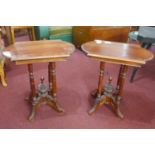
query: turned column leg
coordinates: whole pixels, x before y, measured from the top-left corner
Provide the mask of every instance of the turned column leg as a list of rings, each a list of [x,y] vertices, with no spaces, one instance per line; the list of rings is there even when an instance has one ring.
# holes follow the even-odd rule
[[[103,82],[104,74],[105,62],[100,62],[100,73],[99,77],[98,86],[96,94],[97,99],[96,97],[96,102],[93,107],[92,107],[88,113],[89,114],[91,115],[92,114],[101,106],[100,103],[98,103],[101,97],[103,89]]]
[[[116,86],[117,92],[119,92],[121,80],[121,77],[120,79],[123,69],[123,65],[121,65],[120,68],[117,82],[117,88]]]
[[[31,96],[32,100],[36,95],[35,83],[33,71],[33,65],[32,64],[28,64],[29,80],[30,80]]]
[[[49,88],[49,94],[52,95],[52,63],[49,63],[48,66],[48,74]]]
[[[28,64],[28,69],[29,75],[30,85],[31,91],[30,98],[29,99],[32,104],[32,110],[30,116],[29,115],[29,120],[32,120],[35,116],[36,112],[36,108],[34,104],[34,102],[36,95],[35,83],[34,79],[33,70],[33,65],[32,64]]]
[[[118,94],[121,98],[122,97],[124,84],[125,82],[125,78],[128,70],[128,66],[124,65],[121,65],[120,71],[117,84],[118,90]]]
[[[53,98],[56,99],[56,93],[57,89],[56,80],[56,63],[54,62],[50,62],[49,65],[49,70],[50,68],[49,73],[49,80],[50,88],[50,92]]]
[[[119,74],[117,84],[117,89],[116,104],[116,114],[121,118],[123,118],[124,117],[120,110],[119,105],[122,97],[124,84],[125,83],[125,79],[127,72],[128,68],[129,67],[125,65],[121,65]]]
[[[64,112],[64,109],[59,106],[56,101],[57,86],[56,83],[56,63],[54,62],[49,62],[48,71],[49,76],[48,74],[49,82],[49,93],[53,98],[53,99],[52,103],[49,102],[48,104],[57,111],[60,112]]]
[[[102,92],[103,88],[103,82],[104,74],[105,62],[100,62],[100,72],[98,84],[97,95],[98,98],[101,97]]]

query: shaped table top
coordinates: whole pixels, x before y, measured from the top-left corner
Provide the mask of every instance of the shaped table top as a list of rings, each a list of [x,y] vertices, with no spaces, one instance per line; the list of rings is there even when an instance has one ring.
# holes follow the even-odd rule
[[[64,41],[58,40],[41,40],[39,41],[31,41],[17,42],[14,44],[6,48],[6,51],[3,52],[3,55],[7,57],[10,57],[11,61],[15,61],[17,65],[18,64],[26,64],[38,62],[47,62],[62,61],[66,59],[68,57],[74,52],[75,48],[73,44]]]
[[[81,47],[82,49],[87,55],[88,56],[98,60],[110,63],[122,64],[124,65],[140,67],[143,64],[152,59],[153,59],[153,54],[149,51],[141,47],[139,46],[141,45],[123,43],[113,42],[98,40],[94,40],[96,41],[91,41],[83,44]]]

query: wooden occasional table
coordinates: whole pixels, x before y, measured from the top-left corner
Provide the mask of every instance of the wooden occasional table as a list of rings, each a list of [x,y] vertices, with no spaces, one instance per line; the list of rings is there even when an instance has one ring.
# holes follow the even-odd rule
[[[144,64],[148,61],[152,59],[153,59],[153,54],[151,53],[147,50],[142,48],[138,45],[121,43],[105,41],[97,40],[89,42],[88,42],[82,45],[82,49],[86,54],[87,56],[100,61],[100,72],[97,90],[93,91],[92,96],[96,98],[94,106],[90,109],[89,114],[92,114],[103,105],[105,104],[109,104],[112,109],[116,114],[118,117],[123,118],[124,116],[120,110],[119,105],[122,97],[124,82],[125,82],[125,78],[128,68],[128,66],[132,66],[139,67]],[[118,78],[116,88],[113,87],[111,83],[112,79],[112,77],[109,78],[109,82],[103,88],[103,81],[105,64],[106,63],[120,64],[120,69]]]
[[[28,68],[30,83],[31,92],[29,98],[30,103],[32,103],[32,111],[29,117],[29,120],[33,120],[36,114],[37,109],[39,108],[41,104],[45,104],[45,103],[50,106],[58,112],[64,112],[63,108],[62,108],[57,104],[56,99],[56,94],[57,90],[56,85],[56,62],[59,61],[63,61],[67,58],[74,52],[75,48],[71,43],[69,43],[59,40],[44,40],[40,41],[36,41],[16,42],[15,44],[11,45],[6,49],[8,51],[3,52],[4,55],[10,57],[12,61],[14,61],[17,65],[26,64],[28,65]],[[44,84],[44,79],[42,76],[41,81],[42,82],[38,85],[38,89],[36,89],[35,84],[35,82],[33,72],[33,63],[38,63],[40,62],[49,62],[48,69],[48,75],[49,85]]]

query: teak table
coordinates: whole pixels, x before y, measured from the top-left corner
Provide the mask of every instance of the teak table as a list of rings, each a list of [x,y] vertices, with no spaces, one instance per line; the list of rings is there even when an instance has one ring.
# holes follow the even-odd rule
[[[56,99],[56,62],[59,61],[63,61],[67,58],[74,52],[75,48],[71,43],[69,43],[59,40],[44,40],[40,41],[35,41],[17,42],[7,48],[8,51],[3,52],[4,55],[10,57],[12,61],[13,61],[18,65],[22,64],[26,64],[28,65],[28,69],[30,82],[31,92],[29,98],[29,100],[32,104],[32,111],[29,117],[29,120],[33,120],[36,114],[37,109],[43,104],[47,104],[57,111],[60,112],[64,112],[63,108],[62,108],[57,104]],[[33,72],[33,63],[39,63],[41,62],[49,62],[48,69],[48,75],[49,85],[44,84],[44,79],[42,76],[41,81],[42,82],[38,85],[38,89],[36,89],[35,84],[35,82]]]
[[[139,67],[145,63],[153,58],[153,54],[151,53],[147,50],[142,48],[138,45],[121,43],[98,40],[88,42],[82,45],[82,49],[86,54],[87,56],[100,61],[100,72],[97,90],[93,91],[92,96],[95,97],[95,102],[94,106],[90,109],[89,114],[92,114],[103,105],[105,104],[109,104],[112,109],[116,114],[118,117],[123,118],[124,116],[120,110],[120,109],[119,105],[122,97],[124,82],[125,82],[125,78],[128,68],[128,66],[132,66]],[[103,81],[105,64],[106,63],[120,64],[120,69],[118,78],[116,88],[113,87],[111,83],[112,79],[112,77],[109,78],[109,82],[103,88]]]

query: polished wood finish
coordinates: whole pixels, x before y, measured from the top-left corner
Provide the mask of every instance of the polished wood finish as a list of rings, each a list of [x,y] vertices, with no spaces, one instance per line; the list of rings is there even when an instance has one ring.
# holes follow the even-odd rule
[[[119,76],[117,84],[117,88],[118,94],[116,94],[120,96],[118,97],[122,97],[123,92],[123,88],[125,81],[126,73],[127,75],[128,66],[124,65],[121,65],[120,69]]]
[[[30,98],[33,100],[36,95],[35,83],[33,71],[33,65],[32,64],[28,64],[28,68],[30,83],[31,93]]]
[[[11,57],[11,60],[16,62],[16,64],[27,64],[41,62],[51,62],[62,61],[69,57],[75,49],[75,47],[70,43],[59,40],[42,40],[40,41],[33,41],[17,42],[10,46],[6,48],[7,51],[11,51],[10,53]]]
[[[52,75],[52,64],[50,62],[48,65],[48,74],[49,88],[49,94],[52,95],[52,88],[53,90],[52,83],[52,77],[51,79]]]
[[[88,113],[91,115],[96,112],[99,108],[105,104],[109,104],[111,108],[114,112],[119,118],[124,118],[124,116],[121,111],[120,108],[120,102],[122,98],[123,88],[125,80],[125,77],[127,72],[128,66],[124,65],[121,65],[119,75],[116,89],[111,85],[112,79],[112,77],[109,77],[109,83],[103,87],[103,73],[104,69],[102,68],[101,67],[103,64],[103,62],[100,62],[100,72],[98,87],[97,91],[93,91],[92,96],[95,97],[95,103],[91,109],[90,109]]]
[[[50,62],[49,64],[51,67],[51,72],[53,72],[49,75],[51,75],[51,81],[53,85],[51,92],[52,95],[54,99],[55,97],[56,99],[56,93],[57,89],[56,82],[56,69],[55,71],[56,66],[55,62]]]
[[[29,120],[33,120],[35,117],[37,110],[42,104],[46,104],[48,105],[58,112],[64,112],[64,109],[59,106],[56,100],[57,87],[56,86],[56,62],[59,61],[63,61],[65,60],[74,52],[75,48],[71,43],[63,42],[65,41],[55,40],[43,40],[41,41],[33,41],[19,42],[12,45],[8,47],[6,53],[4,50],[3,54],[6,56],[10,56],[10,59],[16,63],[17,64],[27,64],[28,68],[30,83],[31,92],[29,97],[29,101],[32,105],[32,109],[31,113],[29,117]],[[44,84],[44,79],[42,76],[41,81],[36,90],[35,83],[33,72],[33,63],[37,63],[35,62],[49,62],[48,69],[48,77],[49,83],[48,85]]]
[[[29,102],[33,103],[32,104],[32,110],[30,115],[29,118],[30,121],[34,119],[36,115],[36,113],[38,109],[42,104],[46,104],[53,108],[55,110],[60,113],[63,113],[64,111],[64,109],[58,105],[57,101],[56,100],[56,75],[55,66],[55,62],[50,62],[49,65],[48,72],[50,73],[49,76],[50,81],[49,84],[49,89],[48,86],[44,84],[44,77],[41,78],[41,82],[38,86],[37,93],[36,92],[34,79],[33,74],[32,64],[28,64],[28,69],[29,73],[31,90],[31,94],[29,98]]]
[[[97,40],[95,41],[88,42],[84,44],[81,47],[87,56],[100,61],[100,73],[99,78],[98,87],[96,91],[93,91],[92,96],[95,97],[95,103],[92,108],[88,112],[90,115],[96,112],[99,108],[105,104],[108,104],[118,117],[123,118],[124,118],[124,116],[121,111],[120,108],[120,102],[122,98],[123,93],[123,89],[125,81],[125,77],[127,73],[128,67],[129,66],[135,66],[139,67],[143,64],[152,59],[153,59],[153,54],[148,51],[148,50],[144,49],[137,45],[127,44],[115,42]],[[105,64],[106,62],[116,64],[120,64],[120,69],[118,77],[117,84],[116,88],[112,86],[111,81],[112,83],[112,77],[109,77],[109,82],[103,86],[103,80],[104,70]]]
[[[105,64],[106,63],[102,62],[100,64],[100,72],[98,86],[97,93],[97,97],[101,97],[102,93],[103,86],[103,82],[104,72]]]
[[[84,43],[89,42],[87,41],[92,41],[96,39],[111,41],[126,42],[127,42],[128,38],[128,34],[133,28],[130,26],[74,26],[73,29],[73,43],[78,47],[79,47]]]
[[[93,41],[83,44],[81,48],[84,50],[87,55],[87,56],[95,58],[95,59],[104,61],[110,63],[125,64],[123,65],[135,66],[140,67],[140,66],[153,58],[153,54],[147,50],[140,47],[140,45],[131,44],[114,42],[104,41],[100,40],[96,40],[94,41]]]

